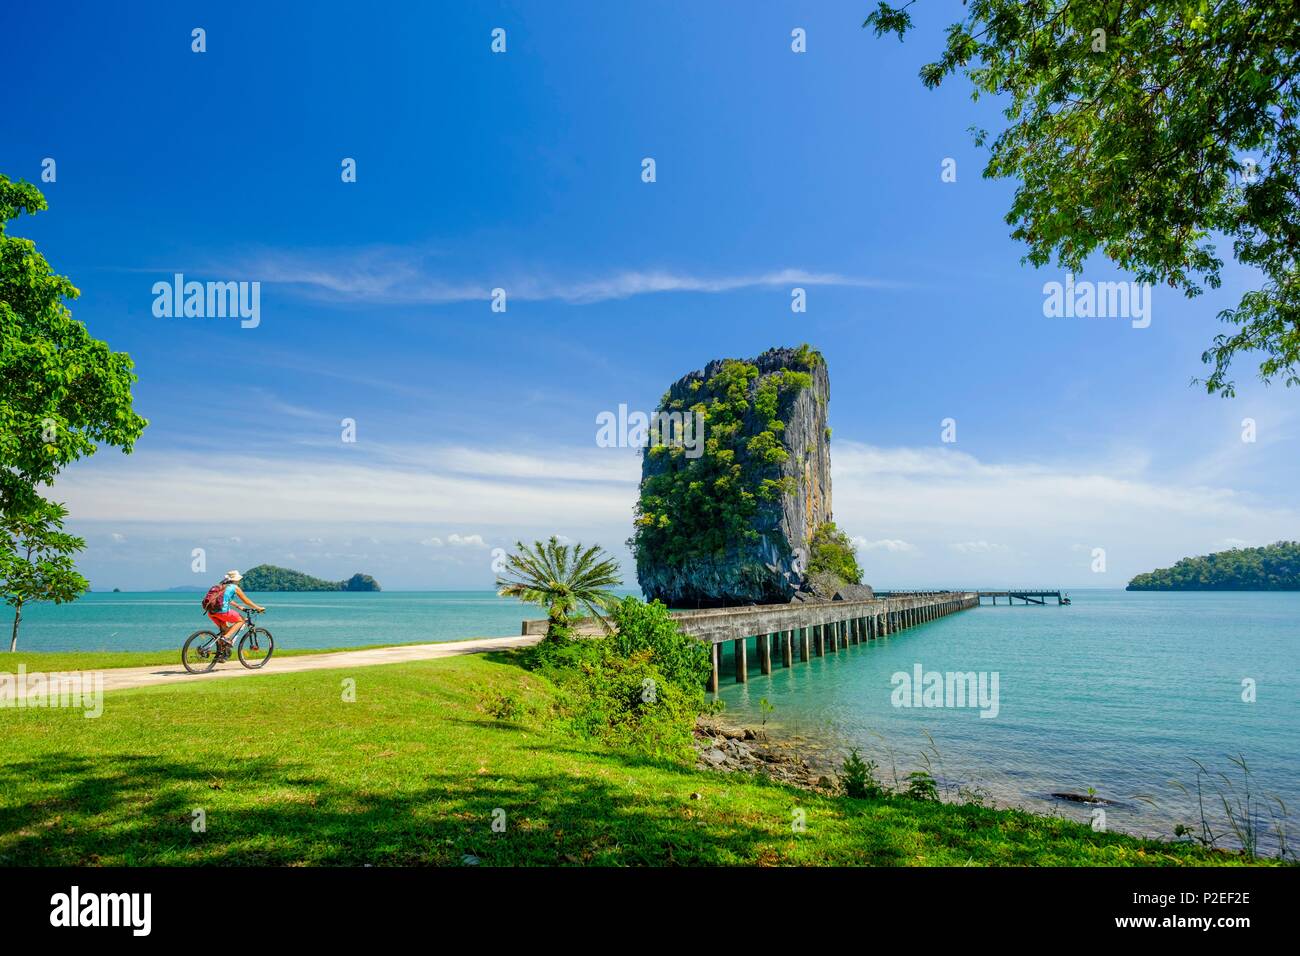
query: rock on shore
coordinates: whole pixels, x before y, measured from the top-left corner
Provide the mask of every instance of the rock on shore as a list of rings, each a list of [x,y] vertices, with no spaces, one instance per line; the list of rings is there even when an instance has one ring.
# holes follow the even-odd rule
[[[711,719],[701,718],[696,725],[697,766],[717,771],[757,773],[777,781],[808,789],[831,793],[840,791],[830,767],[821,767],[793,750],[793,745],[787,742],[769,740],[761,730],[729,727]]]

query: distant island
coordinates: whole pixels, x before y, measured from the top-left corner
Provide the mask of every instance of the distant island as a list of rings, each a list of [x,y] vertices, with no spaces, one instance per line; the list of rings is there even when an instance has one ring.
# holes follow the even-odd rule
[[[277,592],[306,591],[344,591],[377,592],[381,590],[379,583],[370,575],[358,573],[343,581],[333,582],[311,576],[299,571],[270,565],[258,565],[245,573],[240,586],[246,591]]]
[[[1171,568],[1157,570],[1137,575],[1126,585],[1128,591],[1189,590],[1207,591],[1230,590],[1244,591],[1300,590],[1300,541],[1279,541],[1263,547],[1231,550],[1180,560]]]

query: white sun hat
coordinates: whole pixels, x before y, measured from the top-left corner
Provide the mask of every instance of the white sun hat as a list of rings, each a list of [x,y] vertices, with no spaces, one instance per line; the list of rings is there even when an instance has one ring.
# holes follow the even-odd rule
[[[231,570],[225,573],[226,580],[237,583],[242,579],[242,574],[237,570]]]

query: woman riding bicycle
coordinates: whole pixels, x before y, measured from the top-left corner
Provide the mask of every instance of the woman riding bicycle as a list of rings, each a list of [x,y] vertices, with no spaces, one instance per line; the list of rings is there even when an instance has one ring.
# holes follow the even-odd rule
[[[237,584],[243,578],[239,570],[231,570],[226,573],[221,582],[224,586],[220,611],[209,613],[209,617],[220,630],[219,642],[221,651],[228,654],[233,640],[233,635],[239,628],[243,622],[241,615],[231,607],[232,603],[239,602],[236,607],[263,612],[266,608],[251,601]]]

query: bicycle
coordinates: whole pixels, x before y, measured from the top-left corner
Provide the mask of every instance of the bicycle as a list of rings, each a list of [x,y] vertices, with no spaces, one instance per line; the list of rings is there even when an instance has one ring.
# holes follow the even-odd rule
[[[232,644],[242,665],[249,669],[260,669],[269,661],[274,652],[274,640],[269,631],[255,625],[254,616],[260,612],[250,609],[243,609],[244,622],[232,638]],[[220,646],[218,633],[204,630],[194,632],[185,642],[182,649],[182,663],[189,673],[203,673],[211,671],[216,665],[230,659],[230,647],[224,648]],[[236,634],[238,638],[237,646],[233,644]]]

